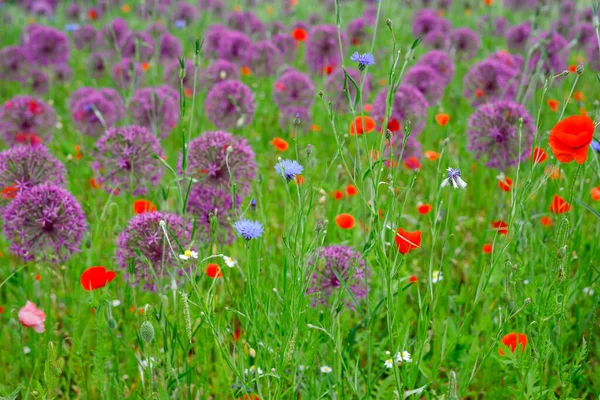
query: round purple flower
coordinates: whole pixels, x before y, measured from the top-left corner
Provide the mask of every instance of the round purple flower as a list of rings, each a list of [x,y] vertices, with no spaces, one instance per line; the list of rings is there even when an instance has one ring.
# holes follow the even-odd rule
[[[149,60],[153,57],[155,44],[150,35],[145,32],[130,32],[124,40],[121,51],[121,55],[122,57],[136,60],[140,62],[145,62]]]
[[[80,251],[80,245],[86,230],[86,219],[81,207],[73,195],[64,189],[51,183],[44,183],[22,193],[10,202],[3,211],[3,234],[11,244],[11,251],[25,261],[32,261],[38,258],[46,262],[62,263],[68,260],[72,254]]]
[[[444,92],[444,86],[438,73],[433,68],[423,65],[415,65],[407,70],[402,83],[411,85],[417,88],[421,94],[425,97],[429,105],[435,105],[442,99]]]
[[[114,81],[118,88],[128,90],[134,89],[139,87],[143,84],[144,78],[143,71],[139,63],[135,62],[133,59],[123,58],[120,62],[114,65],[112,71],[112,76]]]
[[[254,95],[249,87],[238,81],[229,80],[217,84],[208,92],[205,103],[205,110],[207,118],[219,129],[240,128],[249,124],[253,121],[255,109]]]
[[[108,57],[106,53],[102,52],[94,52],[89,56],[88,61],[88,69],[87,67],[88,72],[93,79],[98,79],[104,76],[109,68]]]
[[[463,27],[452,31],[450,35],[451,44],[458,57],[464,60],[468,60],[474,57],[479,49],[480,45],[480,41],[478,35],[469,28]]]
[[[305,108],[301,106],[293,106],[282,109],[280,112],[280,116],[279,123],[281,128],[284,132],[288,132],[299,131],[308,132],[312,125],[312,118],[309,109]],[[296,121],[299,121],[299,123],[296,127]]]
[[[536,43],[541,47],[534,51],[530,59],[529,68],[532,71],[539,67],[547,74],[552,72],[557,73],[564,71],[567,67],[567,61],[569,53],[568,44],[567,40],[559,34],[555,32],[548,31],[542,34],[537,38]]]
[[[183,271],[176,266],[180,263],[174,251],[186,251],[191,243],[193,230],[192,225],[189,221],[185,222],[182,217],[172,213],[154,212],[147,212],[136,216],[129,221],[128,225],[119,235],[116,242],[117,248],[115,256],[117,263],[122,270],[126,271],[126,279],[133,285],[140,286],[145,290],[155,291],[160,286],[170,284],[170,277],[183,276]],[[133,274],[129,273],[133,267]],[[166,231],[169,236],[164,236]],[[181,244],[182,250],[177,244]]]
[[[91,25],[88,24],[73,32],[73,40],[75,47],[79,50],[93,51],[102,45],[102,33]]]
[[[121,18],[117,17],[104,26],[103,30],[103,34],[106,42],[111,49],[116,50],[120,50],[127,37],[129,36],[130,32],[127,22]]]
[[[13,81],[19,82],[24,79],[29,66],[24,52],[22,48],[17,46],[8,46],[0,49],[0,80]]]
[[[157,136],[166,138],[179,121],[179,104],[173,97],[170,92],[167,92],[166,87],[161,87],[155,88],[148,87],[137,90],[133,95],[129,105],[129,113],[133,124],[142,126],[147,128]]]
[[[447,53],[437,50],[431,50],[419,59],[416,65],[422,65],[427,66],[433,68],[437,72],[440,77],[442,83],[446,86],[451,83],[455,73],[455,64]]]
[[[265,38],[266,28],[262,21],[255,14],[249,11],[234,11],[228,15],[227,19],[228,25],[230,28],[243,33],[255,39],[261,39]]]
[[[178,57],[182,55],[182,46],[178,38],[170,34],[166,33],[160,37],[159,57],[162,62],[176,61]]]
[[[0,196],[0,206],[8,200],[14,197],[23,191],[29,190],[33,187],[41,184],[50,182],[59,186],[63,186],[65,182],[65,169],[62,163],[52,156],[44,145],[36,145],[32,146],[16,146],[7,150],[0,152],[0,191],[3,193]]]
[[[284,73],[276,80],[273,93],[275,102],[280,108],[295,106],[300,106],[306,108],[310,108],[314,101],[315,95],[315,87],[309,76],[303,73],[292,69]]]
[[[518,83],[517,79],[518,71],[513,68],[507,67],[504,63],[491,59],[474,64],[465,76],[463,86],[464,92],[464,96],[471,99],[474,106],[496,100],[509,99],[513,99],[516,93]]]
[[[291,64],[295,61],[297,52],[297,43],[291,35],[287,33],[278,33],[273,35],[271,39],[273,43],[279,51],[280,55],[284,63]]]
[[[245,65],[248,59],[249,52],[252,46],[252,42],[248,36],[240,32],[229,30],[225,30],[221,32],[222,36],[219,40],[219,46],[217,49],[217,53],[218,57],[232,62],[240,66]]]
[[[395,94],[393,100],[391,113],[388,120],[387,128],[395,134],[404,135],[404,126],[406,121],[411,121],[411,135],[417,135],[421,133],[425,126],[426,122],[428,102],[417,88],[411,85],[401,84]],[[372,116],[376,121],[383,123],[386,111],[387,89],[382,89],[373,102]]]
[[[349,105],[344,92],[344,85],[345,75],[343,70],[338,69],[329,76],[325,85],[325,94],[332,102],[332,106],[339,113],[347,113],[349,110]],[[366,74],[364,78],[364,82],[361,94],[364,100],[369,97],[371,89],[371,75]],[[354,104],[356,97],[356,90],[351,81],[347,78],[346,85],[351,102]],[[361,74],[359,70],[351,68],[347,68],[346,71],[351,78],[360,86],[360,78]],[[312,98],[314,98],[314,92]]]
[[[226,60],[219,59],[212,62],[202,73],[202,84],[209,90],[217,84],[229,80],[239,80],[240,76],[238,68],[236,65]]]
[[[259,41],[253,45],[248,54],[247,62],[253,74],[257,76],[269,76],[274,75],[281,62],[280,57],[280,53],[277,47],[271,41]]]
[[[111,128],[102,135],[97,141],[92,155],[94,159],[91,167],[97,172],[98,180],[110,193],[116,189],[127,192],[131,191],[135,195],[141,195],[148,192],[148,188],[156,186],[162,177],[162,168],[160,164],[152,155],[162,156],[163,151],[157,138],[147,128],[138,126],[127,126],[125,127]]]
[[[188,156],[188,172],[200,185],[207,186],[220,187],[228,191],[230,190],[230,173],[237,185],[237,193],[245,197],[249,192],[251,182],[254,178],[257,170],[254,152],[244,138],[223,131],[205,132],[205,133],[191,141],[189,145]],[[181,166],[181,157],[178,165]],[[229,146],[232,151],[228,153]]]
[[[119,119],[119,107],[115,104],[99,93],[92,93],[79,99],[78,101],[74,102],[74,106],[71,110],[74,122],[79,131],[88,136],[92,136],[96,137],[101,135],[105,130],[113,126]]]
[[[487,167],[503,170],[511,166],[516,166],[520,160],[524,161],[531,150],[535,129],[532,118],[523,106],[510,100],[497,101],[480,106],[470,118],[467,126],[468,142],[468,150],[473,151],[477,159],[485,162]],[[521,154],[519,154],[519,136],[518,127],[520,118],[524,118],[521,136]]]
[[[347,35],[350,41],[351,45],[358,46],[366,43],[370,39],[367,30],[367,23],[365,19],[361,17],[352,20],[348,23],[347,28]]]
[[[234,217],[232,195],[230,190],[219,186],[206,185],[200,184],[192,186],[190,190],[187,206],[187,211],[196,217],[196,236],[203,242],[210,243],[212,238],[224,244],[230,244],[234,238],[230,223],[230,219]],[[239,209],[241,202],[241,196],[236,195],[236,209]]]
[[[41,142],[48,143],[52,137],[52,133],[57,121],[56,114],[53,108],[42,100],[34,97],[26,96],[17,96],[7,101],[0,109],[0,133],[6,143],[10,146],[21,144],[36,144]]]
[[[338,40],[337,27],[334,25],[318,25],[311,30],[306,44],[306,63],[309,70],[314,73],[322,74],[325,69],[334,68],[340,65],[341,59],[340,50]],[[346,33],[341,32],[342,46],[345,49],[347,45]]]
[[[356,302],[366,298],[367,291],[365,263],[360,253],[347,246],[333,245],[318,249],[308,262],[309,269],[314,271],[310,277],[310,284],[306,291],[306,295],[311,295],[313,307],[317,305],[330,305],[330,302],[338,298],[338,291],[342,291],[341,296],[348,308],[355,310]],[[348,290],[352,295],[348,294]]]
[[[50,27],[38,26],[27,33],[23,46],[23,49],[28,59],[33,63],[43,66],[47,66],[55,64],[62,64],[68,61],[70,51],[70,47],[68,37],[62,32]]]
[[[532,32],[532,26],[530,22],[525,22],[509,29],[506,33],[505,37],[509,51],[513,51],[524,52],[526,48],[529,38]]]

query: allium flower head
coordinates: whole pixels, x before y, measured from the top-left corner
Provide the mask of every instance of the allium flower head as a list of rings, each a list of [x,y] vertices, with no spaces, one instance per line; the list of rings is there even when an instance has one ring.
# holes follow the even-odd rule
[[[403,79],[403,83],[414,86],[425,98],[430,106],[437,104],[442,99],[444,92],[444,86],[439,75],[435,69],[424,65],[415,65],[408,69]]]
[[[531,150],[535,128],[531,117],[524,106],[509,100],[485,104],[478,108],[469,120],[467,129],[468,139],[468,150],[475,152],[475,157],[482,161],[486,160],[486,166],[502,170],[518,164],[519,160],[524,161]],[[518,129],[519,121],[523,117],[523,125],[520,140]],[[519,155],[519,139],[522,152]]]
[[[157,136],[166,138],[179,121],[179,104],[169,93],[166,87],[160,87],[156,88],[146,87],[136,91],[132,97],[129,106],[129,112],[133,124],[142,126],[147,128]]]
[[[350,60],[355,62],[358,63],[358,68],[361,72],[362,71],[368,66],[374,65],[375,64],[375,60],[373,54],[369,53],[359,54],[358,52],[354,52],[350,57]]]
[[[468,185],[461,177],[461,172],[459,168],[447,168],[447,178],[443,180],[440,186],[444,187],[450,184],[452,185],[453,189],[459,188],[463,189]]]
[[[209,90],[217,84],[227,80],[239,80],[240,76],[238,67],[234,64],[226,60],[219,59],[212,62],[202,73],[202,84],[206,86],[208,90]]]
[[[251,180],[253,180],[257,170],[254,152],[244,138],[221,131],[207,132],[189,142],[188,157],[188,174],[198,181],[198,185],[207,185],[221,188],[230,191],[230,173],[237,184],[238,191],[243,197],[249,193]],[[227,152],[230,147],[232,152]],[[181,157],[179,164],[181,166]]]
[[[162,288],[165,279],[171,275],[176,276],[182,276],[184,271],[177,267],[179,263],[178,255],[172,252],[164,232],[168,232],[170,242],[177,252],[177,242],[184,249],[190,249],[193,228],[191,222],[184,222],[182,217],[172,213],[152,212],[136,215],[130,220],[127,227],[120,233],[117,239],[117,249],[115,257],[118,264],[122,270],[127,271],[125,277],[132,284],[142,286],[143,289],[153,291]],[[133,266],[133,275],[130,271]]]
[[[509,99],[513,99],[516,94],[518,82],[516,77],[520,71],[507,66],[501,62],[492,59],[488,59],[473,65],[465,76],[463,86],[465,97],[471,98],[474,106],[496,100]]]
[[[207,117],[216,127],[221,129],[240,128],[251,123],[254,117],[255,108],[254,95],[248,86],[238,81],[229,80],[217,84],[208,92],[205,103],[205,110]]]
[[[353,298],[357,301],[366,298],[367,291],[365,263],[360,253],[347,246],[337,245],[332,245],[317,250],[316,254],[311,257],[308,262],[309,270],[315,269],[310,278],[310,285],[306,291],[306,295],[312,295],[313,299],[312,304],[314,307],[318,304],[327,305],[337,297],[337,291],[343,291],[342,298],[345,299],[345,303],[350,309],[355,310],[355,303]],[[346,292],[352,292],[352,296]]]
[[[110,193],[115,189],[127,192],[131,189],[133,195],[139,195],[147,193],[149,187],[157,185],[162,175],[162,166],[152,155],[162,155],[163,151],[157,138],[147,128],[138,126],[111,128],[103,134],[96,143],[93,153],[94,161],[91,166],[99,174],[97,179]]]
[[[0,108],[0,134],[9,146],[20,144],[33,144],[42,142],[47,143],[51,140],[52,133],[57,121],[55,110],[41,99],[29,96],[16,96],[3,104]]]
[[[70,47],[68,37],[62,32],[53,28],[44,26],[37,25],[36,28],[29,30],[24,39],[23,48],[28,59],[33,63],[44,66],[67,63],[70,52]]]
[[[322,74],[324,69],[328,67],[332,68],[340,65],[341,61],[338,40],[337,27],[334,25],[320,25],[315,27],[310,31],[306,46],[306,63],[309,70],[314,73]],[[343,31],[341,34],[342,48],[347,48],[347,43],[346,35]]]
[[[283,73],[275,82],[273,94],[275,102],[280,108],[286,107],[297,106],[308,108],[313,104],[315,96],[315,87],[309,76],[295,70],[289,70]]]
[[[394,133],[398,132],[403,136],[406,121],[411,121],[411,135],[417,135],[421,133],[425,126],[426,122],[426,111],[428,106],[428,102],[418,89],[411,85],[403,84],[398,87],[394,96],[391,113],[387,127]],[[375,120],[382,123],[386,114],[387,89],[382,89],[373,102],[373,108],[372,115]]]
[[[280,160],[274,167],[278,175],[282,176],[284,178],[289,182],[294,179],[297,175],[301,174],[304,168],[303,166],[299,164],[296,160],[290,160],[284,159],[286,160]]]
[[[455,72],[455,64],[447,53],[437,50],[431,50],[421,57],[418,61],[416,65],[424,65],[432,68],[439,74],[441,81],[444,85],[448,85],[452,80],[454,76]]]
[[[80,251],[80,245],[86,230],[86,219],[81,207],[75,198],[63,188],[50,183],[45,183],[23,192],[7,205],[3,213],[3,231],[6,238],[11,244],[11,251],[25,261],[31,261],[38,258],[47,262],[58,263],[65,262],[72,254]]]
[[[58,186],[64,185],[65,181],[65,169],[62,163],[52,156],[43,145],[37,145],[35,146],[16,146],[10,149],[0,152],[0,205],[13,198],[21,192],[28,190],[37,185],[50,182]]]
[[[233,226],[239,236],[243,237],[247,241],[261,237],[263,235],[264,231],[263,225],[257,221],[251,221],[246,219],[242,219],[236,222],[235,222]]]
[[[187,206],[187,211],[196,217],[196,235],[201,241],[210,242],[213,236],[218,242],[228,244],[233,241],[233,233],[229,221],[233,216],[233,202],[230,189],[222,186],[214,186],[207,184],[200,184],[192,186],[190,190]],[[238,194],[236,198],[236,203],[238,210],[241,203],[241,198]]]

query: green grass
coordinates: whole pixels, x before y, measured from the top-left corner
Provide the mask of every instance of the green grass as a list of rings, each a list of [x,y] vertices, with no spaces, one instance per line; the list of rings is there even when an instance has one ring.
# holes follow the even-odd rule
[[[374,398],[589,399],[600,396],[598,325],[600,228],[590,190],[599,184],[600,166],[597,154],[590,150],[586,164],[558,164],[547,147],[547,133],[560,117],[547,106],[543,96],[561,101],[561,109],[574,83],[585,96],[584,106],[592,118],[598,119],[599,83],[593,70],[556,78],[543,94],[543,77],[534,78],[535,89],[524,104],[538,124],[537,144],[549,151],[549,160],[535,167],[530,160],[503,172],[514,180],[513,190],[507,194],[498,188],[495,170],[485,168],[466,149],[466,125],[474,110],[462,94],[462,79],[472,64],[505,47],[504,39],[485,34],[478,56],[467,62],[457,62],[456,75],[439,106],[429,107],[426,130],[419,137],[424,149],[442,153],[438,161],[421,160],[422,169],[389,168],[368,158],[369,150],[383,150],[384,136],[374,133],[357,137],[346,136],[352,115],[329,115],[326,102],[317,96],[311,115],[322,131],[292,134],[278,128],[279,111],[272,100],[273,78],[242,77],[256,95],[257,111],[252,126],[231,132],[247,138],[256,153],[259,174],[241,208],[247,217],[264,223],[265,236],[247,243],[238,238],[231,246],[197,244],[201,259],[220,254],[233,257],[239,266],[228,269],[220,258],[211,259],[223,268],[223,279],[212,280],[202,272],[208,260],[198,264],[198,272],[175,290],[149,294],[126,284],[122,271],[106,288],[86,293],[78,281],[83,270],[99,264],[118,271],[114,258],[115,238],[133,215],[131,195],[112,196],[90,187],[92,138],[82,136],[74,126],[66,103],[71,92],[82,86],[113,86],[109,76],[95,82],[86,75],[86,53],[74,50],[69,60],[75,76],[70,84],[53,86],[43,98],[53,103],[62,127],[55,130],[50,149],[68,168],[68,188],[83,205],[90,226],[80,253],[61,266],[22,262],[11,256],[6,241],[0,237],[0,305],[6,308],[0,319],[0,394],[15,398],[182,398],[221,399],[240,398],[246,389],[264,399]],[[313,307],[305,292],[310,259],[323,245],[346,244],[363,253],[369,276],[369,295],[353,311],[344,306],[349,294],[342,288],[329,307]],[[374,45],[376,65],[368,69],[375,81],[398,82],[404,63],[409,66],[428,50],[419,44],[408,58],[414,39],[410,30],[412,10],[398,2],[383,0]],[[163,144],[169,165],[175,169],[185,139],[214,129],[204,114],[205,90],[199,85],[196,100],[186,99],[184,117]],[[457,3],[446,15],[453,25],[476,28],[480,14],[505,15],[513,24],[531,17],[533,13],[513,13],[496,4],[488,10],[475,3],[470,15]],[[185,183],[166,169],[162,183],[147,196],[160,210],[178,212]],[[16,314],[28,298],[47,313],[46,332],[41,335],[20,325]],[[422,247],[402,257],[395,248],[391,226],[423,231]],[[273,171],[279,157],[297,159],[304,167],[304,185],[288,184]],[[173,31],[183,42],[186,58],[193,59],[195,41],[214,20],[204,15],[194,26]],[[16,44],[27,17],[7,4],[1,9],[13,17],[0,38],[2,46]],[[498,355],[499,339],[514,331],[528,335],[526,351]],[[255,10],[266,21],[303,19],[323,6],[300,0],[296,17],[269,15],[264,4]],[[460,167],[468,185],[465,191],[439,187],[447,167]],[[345,1],[340,8],[341,25],[362,14],[363,6],[359,1]],[[556,193],[571,201],[573,210],[559,216],[549,214],[550,201]],[[125,17],[133,29],[143,29],[147,23],[114,7],[96,26],[115,16]],[[403,349],[411,353],[413,361],[386,370],[384,361]],[[358,219],[355,229],[341,230],[333,221],[339,213],[350,213]],[[162,66],[154,61],[146,74],[146,86],[161,85]],[[355,183],[360,195],[335,201],[329,193]],[[20,86],[0,84],[0,98],[5,100],[24,92]],[[546,29],[558,12],[554,7],[539,14],[538,23]],[[269,142],[277,135],[291,143],[288,151],[279,154]],[[491,229],[492,220],[509,221],[509,235],[503,237]],[[433,117],[441,111],[451,114],[450,124],[440,128]],[[560,168],[562,179],[549,179],[543,169],[550,164]],[[139,332],[146,320],[155,330],[148,344]],[[39,21],[63,29],[66,22],[61,7],[54,21]],[[415,210],[419,202],[432,204],[434,210],[424,217]],[[565,116],[579,114],[579,105],[572,100],[566,104]],[[344,63],[353,51],[369,52],[368,44],[345,51]],[[429,278],[434,270],[443,271],[443,280],[433,284]],[[545,228],[538,222],[542,216],[552,216],[553,225]],[[322,12],[326,23],[336,23],[336,13]],[[301,49],[296,68],[307,70]],[[493,254],[481,253],[485,243],[493,243]],[[317,91],[323,90],[324,80],[313,78]],[[370,103],[382,85],[378,84],[364,104]],[[248,208],[251,196],[257,200],[256,212]],[[75,145],[81,145],[82,159],[75,159]],[[232,332],[240,328],[240,340],[232,341]],[[573,65],[580,54],[573,50],[570,60]],[[593,297],[584,293],[584,286],[595,290]],[[390,17],[395,41],[385,22]],[[419,282],[409,285],[409,276],[416,275]],[[211,61],[199,57],[200,69]],[[332,373],[321,373],[320,367],[330,366]],[[258,367],[264,374],[243,372]]]

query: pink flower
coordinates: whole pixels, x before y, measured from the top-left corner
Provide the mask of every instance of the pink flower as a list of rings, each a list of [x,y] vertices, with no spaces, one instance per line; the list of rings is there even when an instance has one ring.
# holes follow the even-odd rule
[[[37,332],[42,334],[45,330],[44,322],[45,324],[46,315],[43,310],[38,309],[36,305],[28,300],[27,299],[26,305],[19,310],[18,316],[19,320],[23,326],[33,328]]]

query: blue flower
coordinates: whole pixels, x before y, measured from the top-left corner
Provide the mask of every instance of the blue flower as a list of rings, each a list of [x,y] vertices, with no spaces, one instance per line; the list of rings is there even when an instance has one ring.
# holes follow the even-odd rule
[[[279,175],[283,177],[289,182],[294,179],[296,175],[301,174],[303,170],[303,166],[298,163],[297,161],[293,160],[280,160],[274,167],[276,171]]]
[[[186,27],[186,21],[184,20],[176,20],[174,25],[176,26],[174,27],[181,29],[185,27]]]
[[[242,219],[234,223],[234,227],[239,235],[243,237],[247,241],[261,237],[264,231],[263,227],[261,223],[257,221],[251,221],[246,219]]]
[[[376,64],[374,58],[373,54],[369,53],[360,54],[357,52],[355,52],[351,55],[350,60],[358,63],[358,67],[360,71],[362,71],[368,66]]]
[[[80,26],[79,24],[75,23],[70,23],[65,25],[65,30],[69,32],[73,32],[79,30]]]

